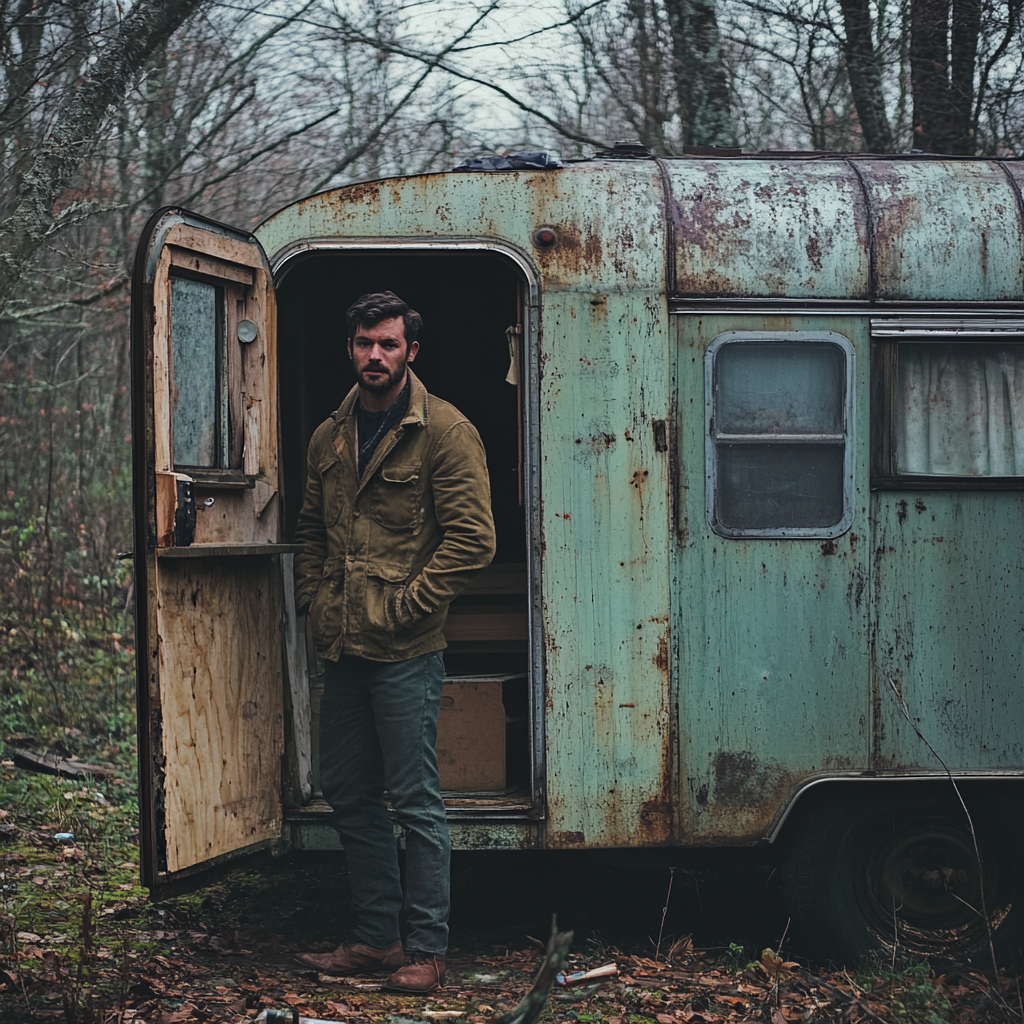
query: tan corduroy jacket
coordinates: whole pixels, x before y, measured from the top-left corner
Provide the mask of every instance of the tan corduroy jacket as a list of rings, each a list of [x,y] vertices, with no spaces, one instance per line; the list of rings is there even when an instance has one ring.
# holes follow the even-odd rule
[[[412,371],[408,412],[382,439],[359,480],[356,453],[356,406],[359,388],[353,387],[336,412],[315,430],[308,447],[306,490],[295,537],[305,548],[296,558],[296,604],[300,611],[306,608],[317,651],[331,661],[345,653],[379,661],[399,661],[446,647],[443,631],[450,602],[494,556],[495,539],[484,447],[474,426],[449,403],[430,395]],[[400,625],[400,615],[413,620]]]

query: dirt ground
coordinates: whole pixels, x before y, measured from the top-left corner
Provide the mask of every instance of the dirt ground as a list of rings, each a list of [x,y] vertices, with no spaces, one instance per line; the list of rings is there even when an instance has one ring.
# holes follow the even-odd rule
[[[494,1024],[526,994],[542,961],[554,913],[561,929],[575,932],[566,970],[579,971],[613,963],[619,973],[599,984],[577,988],[555,987],[540,1019],[557,1024],[677,1024],[710,1022],[861,1021],[983,1024],[1022,1019],[1018,976],[1002,971],[996,983],[975,965],[925,961],[897,951],[849,964],[814,963],[814,952],[793,943],[772,863],[746,851],[718,851],[700,858],[661,850],[637,857],[567,853],[455,853],[453,860],[452,936],[447,984],[429,997],[403,997],[382,992],[379,977],[335,979],[302,969],[292,958],[300,950],[330,950],[349,929],[347,877],[342,854],[293,854],[232,874],[192,894],[155,904],[138,884],[137,807],[130,775],[86,782],[23,773],[6,761],[0,768],[0,1017],[5,1021],[67,1020],[70,1024],[244,1022],[264,1008],[296,1008],[300,1016],[360,1024],[408,1024],[452,1018],[474,1024]]]

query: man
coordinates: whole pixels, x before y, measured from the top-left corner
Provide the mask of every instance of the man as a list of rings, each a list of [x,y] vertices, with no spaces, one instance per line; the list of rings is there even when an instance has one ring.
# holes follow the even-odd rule
[[[306,492],[295,537],[305,549],[296,559],[296,598],[327,668],[321,711],[321,784],[347,856],[355,918],[354,939],[328,954],[301,954],[298,962],[332,975],[388,970],[388,989],[413,993],[428,992],[444,983],[448,926],[450,845],[434,749],[443,675],[443,631],[449,603],[494,556],[494,533],[484,449],[476,429],[453,406],[429,394],[409,368],[419,349],[420,316],[391,292],[364,295],[347,311],[348,351],[358,381],[335,413],[315,430],[308,447]],[[396,847],[383,789],[406,835],[406,889],[403,901]],[[404,909],[407,933],[404,951],[399,932],[399,914]]]

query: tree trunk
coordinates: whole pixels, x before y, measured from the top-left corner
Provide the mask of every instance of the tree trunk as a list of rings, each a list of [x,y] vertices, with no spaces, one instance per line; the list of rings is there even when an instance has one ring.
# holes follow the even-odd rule
[[[0,227],[0,310],[9,302],[22,275],[54,225],[54,206],[71,182],[75,172],[88,155],[109,107],[124,98],[133,78],[143,69],[154,50],[211,0],[137,0],[114,35],[100,52],[88,75],[60,113],[48,138],[42,143],[18,187],[13,212]]]
[[[872,20],[867,0],[840,0],[845,32],[844,53],[852,95],[867,151],[875,153],[892,153],[895,148],[891,130],[886,116],[883,93],[881,63],[873,42]]]
[[[730,107],[729,78],[723,55],[714,0],[664,0],[672,38],[673,64],[684,145],[729,146],[736,144],[736,131]]]
[[[951,96],[948,73],[947,35],[949,24],[949,0],[912,0],[910,58],[915,148],[928,152],[949,152],[949,139],[952,122],[950,104]]]
[[[961,154],[972,154],[976,151],[973,117],[975,88],[974,83],[981,18],[981,0],[953,0],[952,8],[951,57],[951,129],[948,141],[950,146],[949,152]]]

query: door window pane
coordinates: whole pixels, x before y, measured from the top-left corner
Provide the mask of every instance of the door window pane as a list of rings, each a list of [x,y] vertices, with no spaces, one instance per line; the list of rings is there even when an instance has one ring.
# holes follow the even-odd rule
[[[720,444],[718,448],[719,466],[719,518],[722,525],[733,530],[803,528],[810,528],[839,523],[843,514],[843,449],[841,445],[769,444]]]
[[[211,284],[187,278],[171,277],[171,333],[172,343],[174,464],[183,467],[221,467],[228,451],[227,383],[225,377],[223,351],[224,340],[222,288]]]
[[[779,343],[731,344],[723,347],[719,353],[716,367],[719,403],[717,414],[718,430],[723,433],[767,433],[771,434],[834,433],[842,431],[845,360],[843,353],[836,345]]]
[[[706,373],[708,428],[708,516],[715,531],[725,536],[834,537],[849,527],[852,516],[852,460],[847,438],[852,411],[848,383],[854,354],[848,340],[833,332],[731,332],[717,337],[708,350]]]
[[[910,342],[897,344],[897,392],[895,412],[897,473],[904,474],[999,477],[1024,475],[1024,343],[944,343]]]

